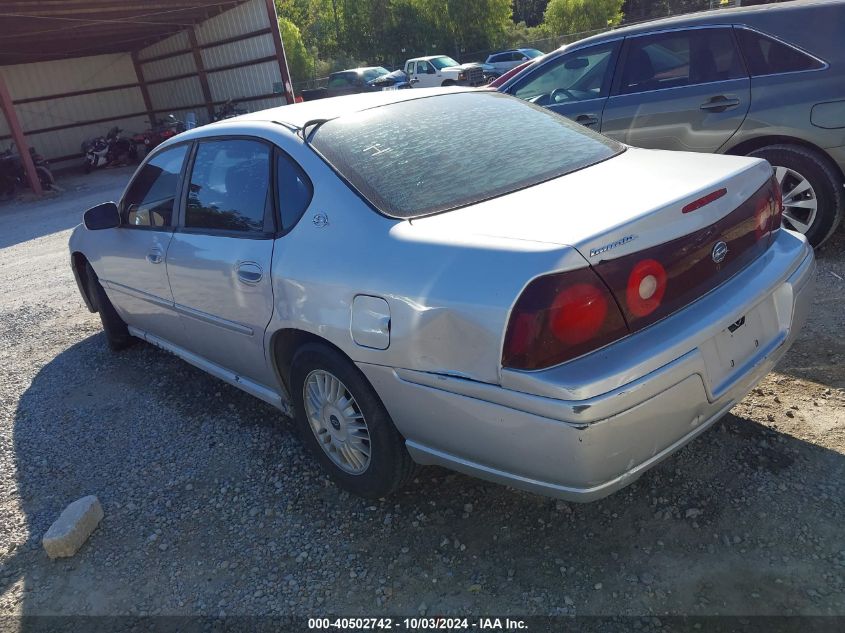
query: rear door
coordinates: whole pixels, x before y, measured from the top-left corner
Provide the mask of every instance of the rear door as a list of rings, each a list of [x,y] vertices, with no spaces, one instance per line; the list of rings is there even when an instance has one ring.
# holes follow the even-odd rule
[[[626,38],[618,72],[602,118],[601,132],[622,142],[639,147],[689,151],[715,152],[738,130],[748,111],[750,103],[750,81],[737,48],[732,28],[727,25],[639,35]]]
[[[542,65],[513,86],[508,92],[520,98],[542,105],[583,125],[598,130],[601,126],[603,114],[610,89],[620,45],[619,40],[600,44],[566,53]]]
[[[186,192],[180,225],[175,233],[167,254],[167,270],[175,306],[189,337],[188,350],[239,375],[267,385],[268,380],[263,341],[264,331],[273,313],[273,299],[270,272],[275,233],[272,190],[270,186],[273,149],[269,143],[254,138],[224,137],[197,141],[186,179]]]
[[[92,264],[110,299],[128,324],[180,345],[185,340],[182,325],[175,311],[164,262],[173,234],[176,217],[176,204],[185,161],[191,144],[182,144],[158,152],[135,174],[119,205],[121,224],[118,228],[108,230],[98,243],[100,257]]]

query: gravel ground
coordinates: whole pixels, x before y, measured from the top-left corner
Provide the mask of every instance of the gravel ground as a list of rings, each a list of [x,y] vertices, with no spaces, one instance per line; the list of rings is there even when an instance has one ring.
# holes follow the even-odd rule
[[[288,421],[272,408],[204,374],[167,353],[142,344],[118,354],[108,352],[97,316],[86,312],[71,276],[66,248],[69,229],[88,205],[118,196],[128,171],[101,172],[67,182],[67,191],[54,200],[0,206],[0,552],[0,615],[19,614],[479,614],[602,614],[647,616],[669,614],[845,614],[845,489],[845,342],[845,237],[842,232],[820,253],[819,290],[810,324],[781,366],[715,428],[620,493],[589,506],[568,504],[428,468],[400,495],[375,503],[348,496],[329,483],[303,451]],[[50,562],[40,545],[41,536],[69,501],[95,493],[105,508],[105,520],[75,558]]]

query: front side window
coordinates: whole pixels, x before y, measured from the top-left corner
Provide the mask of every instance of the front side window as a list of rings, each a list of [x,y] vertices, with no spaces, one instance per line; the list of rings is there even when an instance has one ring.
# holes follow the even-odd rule
[[[516,88],[513,95],[546,106],[607,96],[607,78],[612,69],[611,64],[618,43],[609,43],[566,54],[557,60],[541,67]]]
[[[267,145],[258,141],[243,139],[200,141],[192,169],[187,199],[185,224],[186,228],[234,231],[255,233],[264,231],[264,220],[268,197],[270,170],[270,150]]]
[[[310,145],[367,200],[384,214],[398,218],[413,218],[472,204],[534,185],[610,158],[623,151],[623,146],[551,111],[497,92],[472,91],[417,98],[338,117],[321,125],[311,134]]]
[[[121,225],[132,227],[165,228],[173,225],[173,212],[178,190],[179,178],[189,145],[179,145],[179,146],[159,152],[142,167],[128,188],[121,205]]]
[[[417,74],[434,74],[435,72],[434,68],[427,62],[423,61],[419,61],[421,62],[417,62]]]
[[[621,77],[620,94],[631,94],[645,91],[694,85],[746,77],[730,28],[714,28],[672,32],[630,38]]]
[[[743,28],[736,28],[735,32],[749,71],[752,76],[761,76],[782,73],[821,69],[824,65],[820,61],[796,49],[762,34]]]

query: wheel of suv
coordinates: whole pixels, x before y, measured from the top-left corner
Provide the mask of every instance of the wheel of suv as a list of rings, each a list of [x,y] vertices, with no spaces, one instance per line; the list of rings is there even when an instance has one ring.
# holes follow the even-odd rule
[[[375,391],[360,371],[342,355],[326,345],[308,343],[296,353],[291,368],[290,381],[298,428],[303,441],[335,482],[341,487],[362,497],[379,498],[394,492],[410,479],[415,468],[404,442]]]
[[[814,151],[801,146],[784,144],[764,147],[748,154],[755,157],[764,158],[773,166],[776,177],[782,189],[784,202],[783,224],[786,228],[803,233],[814,247],[820,246],[831,236],[841,221],[845,205],[841,179],[835,170],[824,157]]]
[[[119,315],[110,301],[90,264],[85,264],[88,286],[88,292],[94,306],[99,314],[109,347],[116,352],[135,343],[137,339],[130,335],[126,324]]]

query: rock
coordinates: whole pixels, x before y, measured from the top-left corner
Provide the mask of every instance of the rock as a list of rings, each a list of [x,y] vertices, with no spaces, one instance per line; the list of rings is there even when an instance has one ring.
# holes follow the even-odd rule
[[[569,596],[565,596],[564,598],[564,602],[567,606],[571,606],[574,605],[574,600],[570,597]]]
[[[794,412],[791,410],[786,410],[785,413],[786,416],[790,418],[794,418]]]
[[[422,602],[419,606],[418,609],[418,613],[421,615],[425,615],[425,612],[426,614],[428,608],[426,603]]]
[[[90,495],[73,502],[64,510],[43,536],[42,544],[50,559],[73,556],[96,528],[104,516],[103,508],[96,496]]]
[[[639,578],[642,583],[646,585],[651,585],[654,581],[654,577],[651,573],[646,572],[642,574],[641,574]]]
[[[691,508],[687,510],[686,509],[685,516],[687,518],[695,518],[702,515],[703,511],[697,508]]]
[[[473,505],[472,503],[468,503],[464,505],[464,512],[468,514],[472,513],[473,509]]]

